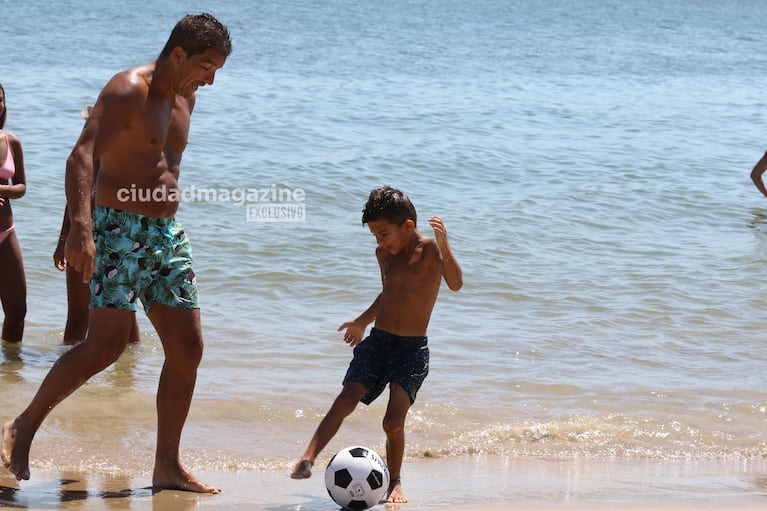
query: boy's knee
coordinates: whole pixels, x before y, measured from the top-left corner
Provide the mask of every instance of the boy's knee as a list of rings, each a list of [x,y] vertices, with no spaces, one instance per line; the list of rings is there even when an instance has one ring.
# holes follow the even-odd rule
[[[384,432],[388,435],[401,433],[404,429],[405,422],[404,417],[397,417],[385,416],[382,422]]]
[[[359,395],[351,389],[345,388],[336,398],[334,405],[338,411],[346,415],[351,414],[357,406],[360,401],[361,396]]]

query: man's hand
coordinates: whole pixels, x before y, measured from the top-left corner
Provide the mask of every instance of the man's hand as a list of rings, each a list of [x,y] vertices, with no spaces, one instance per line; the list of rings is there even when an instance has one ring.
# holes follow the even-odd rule
[[[73,223],[65,247],[65,258],[68,264],[83,275],[83,282],[88,283],[92,274],[95,270],[95,262],[96,250],[90,228],[77,227]]]

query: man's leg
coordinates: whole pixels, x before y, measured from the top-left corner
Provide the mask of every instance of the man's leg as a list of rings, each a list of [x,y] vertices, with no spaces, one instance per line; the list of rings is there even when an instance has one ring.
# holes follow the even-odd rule
[[[54,407],[82,385],[91,377],[116,361],[125,348],[134,312],[111,308],[99,308],[91,310],[89,331],[86,339],[63,354],[51,368],[29,406],[16,418],[7,422],[3,427],[2,460],[5,467],[16,476],[17,480],[29,479],[29,452],[33,438],[45,418]]]
[[[386,434],[386,460],[391,479],[386,502],[405,503],[409,501],[401,489],[400,479],[405,447],[405,436],[404,429],[406,417],[411,405],[409,395],[399,384],[392,382],[390,386],[390,396],[383,422],[383,428]]]
[[[353,412],[360,400],[366,394],[366,387],[360,382],[347,382],[333,403],[330,409],[318,426],[304,454],[295,467],[291,475],[292,479],[302,479],[311,477],[311,469],[317,456],[326,446],[339,430],[345,418]]]
[[[199,309],[181,309],[154,303],[148,315],[162,342],[165,356],[157,394],[158,433],[153,480],[153,486],[158,489],[173,489],[205,493],[216,493],[220,490],[199,480],[184,470],[180,462],[179,454],[181,434],[189,411],[196,381],[197,369],[202,358],[203,344]]]

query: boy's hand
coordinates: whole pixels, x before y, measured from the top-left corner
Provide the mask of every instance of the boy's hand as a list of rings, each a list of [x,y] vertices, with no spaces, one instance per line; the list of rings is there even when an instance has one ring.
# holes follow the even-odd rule
[[[428,221],[435,233],[435,240],[441,253],[442,274],[449,288],[454,291],[460,290],[463,285],[462,274],[460,266],[455,259],[450,248],[447,236],[447,230],[442,219],[437,216],[432,216]]]
[[[346,330],[343,339],[350,347],[354,347],[362,342],[365,330],[365,325],[360,324],[355,321],[349,321],[342,324],[337,331]]]
[[[428,221],[429,225],[431,226],[434,231],[436,240],[440,245],[447,241],[447,230],[445,226],[442,218],[437,216],[432,216]]]

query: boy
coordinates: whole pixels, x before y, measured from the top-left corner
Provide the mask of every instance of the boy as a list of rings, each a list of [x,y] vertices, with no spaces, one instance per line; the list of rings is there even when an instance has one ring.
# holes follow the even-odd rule
[[[386,458],[391,477],[386,502],[405,503],[409,500],[402,491],[400,476],[405,444],[404,427],[406,416],[428,372],[429,350],[427,346],[426,332],[443,276],[450,290],[457,291],[462,287],[462,272],[450,249],[445,226],[441,218],[433,217],[428,220],[435,233],[435,239],[424,238],[416,227],[416,210],[407,196],[399,190],[386,186],[372,191],[363,210],[362,223],[367,224],[377,243],[376,254],[380,268],[383,288],[370,307],[354,320],[342,324],[337,331],[345,330],[344,341],[354,348],[354,355],[343,382],[343,387],[327,414],[319,424],[303,456],[296,465],[291,475],[293,479],[310,478],[314,460],[337,432],[345,418],[352,413],[359,401],[369,404],[379,396],[388,382],[390,390],[389,401],[383,422],[386,439]],[[365,329],[372,321],[376,321],[368,337],[363,340]]]

